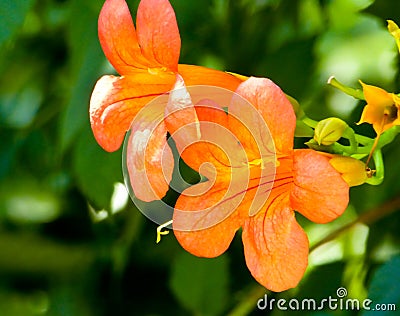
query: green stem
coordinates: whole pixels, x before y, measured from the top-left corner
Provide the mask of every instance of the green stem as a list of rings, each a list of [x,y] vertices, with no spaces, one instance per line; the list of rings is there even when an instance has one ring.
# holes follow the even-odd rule
[[[341,83],[333,76],[332,76],[329,78],[327,83],[332,86],[353,97],[360,100],[365,100],[365,98],[362,90],[360,89],[354,89],[346,86]]]
[[[317,126],[318,122],[306,116],[304,116],[301,120],[308,126],[312,128],[315,128]]]
[[[358,142],[357,142],[354,130],[352,128],[348,127],[345,131],[342,136],[343,137],[349,140],[350,146],[350,150],[353,154],[354,153],[357,151],[358,146]]]
[[[362,135],[356,134],[355,135],[356,140],[359,144],[366,145],[367,145],[373,142],[374,139],[372,139],[368,137]]]
[[[391,128],[386,131],[381,135],[378,143],[375,150],[378,150],[390,143],[391,143],[400,132],[400,126],[396,126]],[[359,147],[357,151],[357,153],[362,154],[368,153],[371,151],[373,144],[374,139],[367,138],[369,139],[369,143],[367,145],[366,143],[364,147]],[[361,139],[360,135],[356,135],[356,139],[361,140]],[[364,139],[368,137],[363,137]]]
[[[346,146],[338,143],[337,142],[329,146],[324,146],[311,142],[305,143],[311,145],[309,147],[315,150],[320,151],[324,151],[335,154],[347,155],[355,155],[353,154],[362,155],[368,155],[371,151],[374,144],[374,139],[360,135],[354,133],[353,135],[344,135],[344,138],[348,138],[350,142],[350,146]],[[400,126],[395,126],[388,130],[382,134],[375,149],[375,150],[379,150],[383,147],[392,142],[395,138],[400,132]],[[356,145],[361,144],[365,146],[353,148]]]
[[[367,180],[366,183],[370,184],[371,185],[378,185],[382,183],[384,178],[384,165],[381,150],[379,149],[374,151],[373,156],[375,166],[376,174]]]
[[[342,145],[336,142],[337,143],[331,144],[333,152],[338,154],[342,154],[346,156],[348,156],[354,154],[355,152],[351,146],[348,146]]]

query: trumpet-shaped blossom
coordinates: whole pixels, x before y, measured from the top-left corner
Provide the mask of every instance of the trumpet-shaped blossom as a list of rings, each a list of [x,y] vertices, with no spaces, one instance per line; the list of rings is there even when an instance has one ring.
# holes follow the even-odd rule
[[[218,146],[207,141],[194,142],[183,149],[181,156],[188,165],[206,176],[208,180],[197,184],[183,191],[176,203],[173,221],[174,235],[185,250],[199,257],[215,257],[226,251],[237,231],[241,228],[246,264],[254,278],[265,287],[273,291],[282,291],[296,286],[302,277],[308,264],[309,245],[307,236],[296,220],[294,209],[315,223],[325,223],[331,221],[341,215],[347,207],[349,187],[341,175],[329,162],[331,157],[309,149],[293,150],[293,142],[296,119],[292,106],[280,88],[268,79],[251,78],[239,85],[236,93],[249,101],[257,110],[268,127],[275,146],[275,180],[271,182],[271,177],[261,175],[269,162],[259,152],[271,152],[268,144],[260,145],[267,147],[260,151],[250,137],[249,131],[255,134],[260,122],[254,121],[252,126],[238,123],[236,118],[231,115],[232,108],[228,106],[228,114],[215,104],[211,107],[195,106],[200,129],[200,136],[214,135],[213,126],[217,125],[235,135],[238,141],[231,142],[225,137],[219,140]],[[244,149],[248,163],[238,163],[238,159],[229,157],[220,147],[230,148],[235,147]],[[242,171],[248,175],[248,183],[243,191],[234,191],[237,187],[234,182],[235,174]],[[262,194],[270,194],[257,212],[248,212],[259,189]],[[167,120],[170,130],[178,130],[181,123],[178,112],[174,120]],[[181,102],[171,94],[170,103]],[[238,196],[242,197],[233,207],[232,202]],[[221,218],[220,213],[228,214]],[[226,193],[233,188],[233,192]]]
[[[372,124],[375,131],[378,135],[395,125],[400,125],[400,97],[392,93],[387,93],[384,89],[361,82],[364,94],[367,104],[364,108],[359,124],[366,122]]]
[[[105,55],[120,76],[107,75],[100,78],[95,87],[90,102],[90,119],[93,132],[98,143],[107,151],[115,151],[121,146],[126,132],[137,114],[145,105],[156,97],[167,92],[174,86],[177,72],[186,80],[187,85],[212,85],[234,90],[241,81],[239,78],[227,73],[198,66],[178,64],[181,42],[178,28],[174,11],[168,0],[141,0],[137,11],[136,30],[129,9],[124,0],[106,0],[100,14],[98,24],[98,30],[100,42]],[[146,149],[147,176],[154,182],[158,184],[155,192],[151,188],[136,186],[135,194],[139,198],[148,201],[162,197],[168,189],[168,183],[171,177],[172,169],[164,174],[160,174],[161,166],[161,157],[159,153],[166,144],[166,137],[167,130],[162,122],[156,126],[144,115],[142,120],[132,127],[131,147],[135,150],[128,154],[132,155],[130,161],[142,161]],[[132,182],[142,177],[144,164],[131,164],[130,174]],[[170,150],[166,155],[166,160],[173,161]],[[149,136],[148,130],[156,128],[153,137]],[[159,114],[163,114],[162,108]]]

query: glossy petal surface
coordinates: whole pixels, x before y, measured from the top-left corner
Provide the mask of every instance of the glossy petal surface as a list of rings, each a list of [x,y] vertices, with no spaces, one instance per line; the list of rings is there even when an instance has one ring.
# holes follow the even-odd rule
[[[167,193],[172,176],[174,162],[172,152],[167,143],[167,131],[163,119],[163,102],[166,102],[166,95],[157,99],[151,105],[153,111],[143,110],[135,119],[132,126],[127,148],[127,166],[131,185],[136,197],[144,201],[149,201],[161,199]],[[156,103],[157,100],[161,100],[157,103]]]
[[[126,132],[129,128],[133,119],[140,110],[148,103],[156,97],[168,90],[173,81],[174,75],[167,80],[159,80],[148,74],[140,75],[140,81],[134,77],[103,76],[96,84],[90,100],[90,118],[93,132],[98,143],[107,151],[115,151],[121,146]],[[144,80],[149,80],[154,81],[154,84],[146,84]],[[171,81],[170,85],[165,82]]]

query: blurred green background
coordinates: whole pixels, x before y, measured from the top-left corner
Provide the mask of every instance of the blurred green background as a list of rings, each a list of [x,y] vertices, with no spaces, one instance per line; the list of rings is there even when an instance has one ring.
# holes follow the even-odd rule
[[[97,35],[97,19],[103,0],[0,0],[0,311],[1,316],[48,315],[286,315],[278,309],[257,311],[256,302],[265,292],[275,299],[336,297],[336,291],[341,285],[347,288],[349,297],[396,304],[400,310],[400,228],[399,198],[400,152],[399,139],[383,149],[387,177],[379,187],[364,186],[351,189],[351,205],[341,218],[328,225],[313,224],[298,216],[313,245],[331,232],[373,209],[375,216],[368,225],[359,224],[311,253],[308,271],[297,289],[279,294],[267,293],[253,280],[245,265],[240,236],[236,237],[228,252],[216,259],[199,259],[184,252],[170,233],[159,245],[155,243],[155,224],[146,219],[134,206],[122,185],[121,151],[106,154],[96,143],[91,133],[88,114],[89,98],[95,82],[101,75],[115,73],[101,51]],[[345,84],[358,87],[358,79],[399,93],[399,56],[393,39],[386,30],[386,18],[400,23],[400,2],[385,0],[170,0],[176,12],[182,39],[181,63],[198,64],[243,74],[269,77],[280,85],[285,92],[298,99],[310,117],[320,119],[334,115],[346,120],[358,132],[373,136],[370,126],[355,126],[364,105],[326,85],[329,76],[334,75]],[[301,314],[320,315],[373,315],[377,312],[326,310]],[[138,1],[128,0],[131,11],[135,14]],[[400,315],[398,311],[380,315]],[[299,147],[306,139],[298,139]]]

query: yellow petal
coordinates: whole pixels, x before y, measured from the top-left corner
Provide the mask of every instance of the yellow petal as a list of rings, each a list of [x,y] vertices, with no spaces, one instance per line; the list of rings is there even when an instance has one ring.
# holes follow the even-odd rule
[[[393,94],[389,93],[383,89],[375,86],[365,84],[360,81],[361,85],[362,85],[364,94],[367,104],[364,109],[360,121],[356,124],[360,124],[366,122],[372,124],[377,134],[380,134],[391,126],[386,126],[387,123],[390,123],[385,116],[387,111],[387,107],[391,107],[395,102],[393,96]]]
[[[338,156],[333,158],[329,161],[332,166],[341,174],[343,179],[347,182],[349,186],[357,186],[363,184],[368,178],[365,165],[362,161],[349,157]]]

